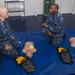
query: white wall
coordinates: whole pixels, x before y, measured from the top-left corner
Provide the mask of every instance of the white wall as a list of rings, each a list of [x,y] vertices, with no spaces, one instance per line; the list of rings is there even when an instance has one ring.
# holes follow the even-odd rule
[[[72,14],[74,14],[75,12],[75,0],[74,0],[73,5]]]
[[[25,10],[26,16],[31,15],[35,15],[36,13],[39,14],[43,14],[43,7],[44,5],[43,4],[44,0],[25,0]],[[60,7],[59,12],[62,13],[75,13],[75,0],[55,0],[57,4],[58,2],[59,5],[59,9]]]
[[[74,0],[62,0],[61,12],[64,13],[72,13],[73,5]]]
[[[43,6],[44,0],[25,0],[25,12],[26,16],[39,14],[43,14],[43,8],[44,4]],[[75,13],[75,0],[55,0],[56,2],[57,3],[58,3],[60,8],[59,11],[61,13]]]
[[[44,13],[43,12],[43,1],[45,0],[25,0],[25,12],[26,16],[31,15],[35,15]]]
[[[74,2],[75,0],[56,0],[56,3],[58,3],[60,7],[59,11],[60,10],[59,12],[64,13],[73,13],[74,11],[73,12],[75,3]]]
[[[36,16],[40,14],[43,14],[43,5],[44,7],[43,3],[44,5],[44,0],[24,0],[25,2],[25,16],[35,15]],[[56,2],[57,3],[58,3],[60,8],[59,11],[61,13],[75,13],[75,0],[55,0]],[[0,0],[0,6],[3,6],[4,4],[4,0]],[[21,14],[22,16],[22,13],[19,13],[19,16]],[[18,15],[18,13],[16,14],[15,12],[15,15]]]
[[[0,0],[0,6],[4,6],[4,0]]]
[[[57,4],[58,2],[59,8],[59,12],[61,12],[62,0],[55,0],[56,2]]]
[[[43,2],[44,0],[24,0],[25,3],[25,16],[30,16],[30,15],[34,15],[37,16],[38,14],[43,14]],[[19,16],[19,15],[23,15],[23,13],[20,12],[14,14],[14,13],[10,13],[11,16]],[[12,4],[10,4],[9,9],[10,7],[14,8],[14,6],[16,7],[19,7],[17,6],[18,4],[16,4],[16,5],[12,3]],[[11,1],[11,0],[6,0],[6,1]],[[4,4],[2,4],[3,6]],[[17,9],[15,8],[15,10]],[[2,0],[3,3],[3,0]],[[20,0],[17,1],[20,1]],[[0,2],[1,3],[1,1]],[[15,5],[13,6],[13,5]],[[14,1],[14,0],[13,1]],[[22,0],[23,1],[23,0]]]

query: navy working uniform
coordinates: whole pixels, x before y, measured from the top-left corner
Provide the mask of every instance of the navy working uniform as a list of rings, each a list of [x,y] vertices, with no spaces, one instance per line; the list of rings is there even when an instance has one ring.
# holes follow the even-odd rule
[[[57,12],[55,16],[54,16],[49,13],[48,14],[46,19],[45,22],[46,23],[48,24],[48,27],[44,27],[42,30],[42,33],[47,34],[47,31],[50,30],[52,35],[53,40],[52,41],[52,45],[58,47],[56,46],[60,46],[59,45],[62,41],[62,39],[64,35],[63,21],[63,19],[62,15],[58,12],[58,14]]]
[[[7,21],[3,22],[0,20],[0,53],[1,53],[7,56],[14,57],[18,55],[17,48],[20,46],[17,40],[11,38],[10,35],[11,37],[11,32],[9,27]],[[5,50],[5,45],[8,44],[12,46],[12,49],[10,50]]]

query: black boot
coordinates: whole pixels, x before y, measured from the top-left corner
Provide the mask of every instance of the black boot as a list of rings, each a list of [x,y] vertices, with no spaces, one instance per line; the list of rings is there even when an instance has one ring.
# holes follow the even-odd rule
[[[66,34],[65,34],[61,37],[64,38],[66,37]]]
[[[51,36],[49,41],[48,42],[48,43],[52,43],[53,39],[53,37]]]

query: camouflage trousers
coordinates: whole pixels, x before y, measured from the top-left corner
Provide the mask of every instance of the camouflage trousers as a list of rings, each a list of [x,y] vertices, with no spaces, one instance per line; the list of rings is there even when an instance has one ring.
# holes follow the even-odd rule
[[[19,54],[18,53],[17,49],[13,48],[10,50],[1,50],[1,53],[7,56],[11,57],[15,57]]]
[[[52,45],[56,47],[60,46],[59,45],[62,41],[64,33],[54,34],[53,32],[51,38],[52,36]],[[42,31],[43,34],[48,35],[48,33],[47,33],[49,29],[47,28],[43,28]],[[49,35],[49,37],[50,37],[50,36]]]
[[[4,41],[2,44],[2,45],[5,49],[5,44],[8,44],[12,46],[12,49],[10,50],[6,50],[4,49],[0,50],[1,53],[7,56],[12,57],[16,57],[18,55],[18,51],[17,50],[20,46],[19,42],[15,39],[11,39]]]

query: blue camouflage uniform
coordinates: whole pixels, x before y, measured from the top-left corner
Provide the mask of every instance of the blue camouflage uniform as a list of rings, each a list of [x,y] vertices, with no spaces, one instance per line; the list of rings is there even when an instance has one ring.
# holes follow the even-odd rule
[[[63,21],[63,18],[61,14],[59,13],[58,13],[53,17],[49,12],[45,21],[46,24],[47,22],[48,26],[49,27],[45,27],[42,29],[42,33],[47,34],[47,31],[50,30],[51,31],[53,40],[52,41],[52,45],[58,47],[56,46],[60,46],[59,45],[62,41],[62,39],[64,35]]]
[[[0,53],[1,53],[7,56],[14,57],[18,55],[17,48],[20,46],[17,40],[10,38],[11,32],[9,27],[7,21],[3,22],[0,20]],[[5,50],[5,44],[8,44],[12,46],[12,49],[10,50]],[[16,47],[16,45],[17,45],[17,46]]]

